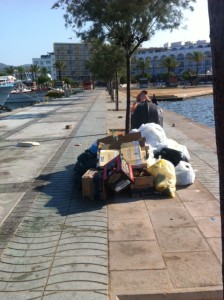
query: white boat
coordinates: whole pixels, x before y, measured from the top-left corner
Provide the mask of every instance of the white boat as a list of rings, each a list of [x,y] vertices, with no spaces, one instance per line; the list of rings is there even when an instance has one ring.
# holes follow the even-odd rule
[[[10,92],[9,96],[6,100],[6,105],[13,103],[34,103],[43,101],[45,96],[47,92],[47,90],[43,90],[33,89],[30,87],[29,87],[22,82],[18,82],[20,83],[17,83],[14,89]]]
[[[15,82],[16,78],[13,76],[0,76],[0,107],[4,107],[4,105],[11,92],[15,87]]]

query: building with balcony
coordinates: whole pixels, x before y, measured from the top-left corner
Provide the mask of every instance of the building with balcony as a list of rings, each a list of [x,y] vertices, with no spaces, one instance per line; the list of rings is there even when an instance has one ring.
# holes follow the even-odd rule
[[[55,61],[55,56],[53,52],[47,52],[49,53],[45,55],[41,55],[41,57],[39,58],[34,58],[32,59],[32,63],[33,65],[37,65],[40,67],[38,68],[46,67],[53,80],[57,79],[56,78],[56,71],[54,67],[53,68]]]
[[[91,74],[87,66],[87,61],[89,58],[90,49],[88,44],[84,43],[54,43],[55,62],[59,61],[64,63],[65,64],[65,68],[61,71],[62,78],[64,77],[69,78],[76,82],[82,82],[86,80],[90,80],[91,78]]]
[[[178,66],[172,71],[177,75],[181,75],[184,71],[196,69],[196,64],[191,59],[193,52],[199,51],[203,54],[205,58],[200,62],[198,72],[201,76],[202,75],[212,74],[212,63],[211,50],[210,43],[204,40],[200,40],[196,42],[176,42],[171,44],[165,43],[163,48],[140,48],[136,51],[135,58],[140,59],[146,60],[148,57],[150,61],[150,69],[146,71],[153,77],[159,76],[168,71],[161,66],[161,61],[166,57],[172,56],[178,63]],[[132,75],[136,75],[138,71],[134,67],[132,70]]]

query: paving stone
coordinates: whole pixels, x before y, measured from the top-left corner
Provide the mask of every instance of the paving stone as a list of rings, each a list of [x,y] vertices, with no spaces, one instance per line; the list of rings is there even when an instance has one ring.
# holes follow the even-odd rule
[[[156,235],[162,252],[171,252],[200,251],[204,251],[209,250],[209,247],[205,240],[198,229],[199,228],[193,227],[179,227],[177,228],[156,228]]]
[[[216,200],[213,195],[212,195],[207,191],[203,188],[204,189],[191,189],[185,188],[187,189],[178,190],[177,192],[178,196],[182,199],[180,200],[184,202],[187,201],[196,201],[199,199],[205,201],[209,201]]]
[[[161,269],[165,269],[165,265],[158,245],[156,241],[127,241],[125,242],[119,241],[117,242],[110,242],[109,246],[110,260],[109,265],[111,271],[118,270],[128,270]]]
[[[162,254],[165,261],[172,283],[175,288],[181,288],[218,286],[222,286],[221,266],[218,260],[212,251],[205,251],[203,252],[192,252],[172,253]]]
[[[109,219],[122,219],[122,220],[126,219],[137,218],[142,219],[146,219],[148,216],[147,212],[145,208],[145,204],[144,201],[137,201],[137,202],[117,203],[115,203],[109,204],[108,209],[108,215]]]
[[[149,212],[149,214],[154,228],[159,227],[177,227],[182,226],[180,227],[189,226],[195,226],[194,220],[193,219],[187,209],[182,207],[165,207],[152,209]]]
[[[109,240],[112,241],[118,241],[139,240],[156,240],[153,228],[148,218],[146,219],[134,219],[126,220],[128,219],[123,220],[117,219],[113,220],[109,219]]]
[[[17,292],[0,292],[0,299],[9,300],[34,300],[41,299],[42,293],[41,291],[36,292],[30,291],[23,292],[19,292],[15,291]]]
[[[210,238],[207,240],[211,247],[213,251],[214,251],[220,262],[221,264],[222,260],[222,251],[221,238]]]
[[[58,292],[51,291],[53,292],[45,292],[43,299],[44,300],[62,300],[60,299],[67,300],[71,300],[69,299],[78,300],[107,300],[107,290],[93,290],[89,292],[83,291],[76,291],[71,292],[69,291],[61,292],[56,291]]]
[[[216,201],[206,201],[206,202],[199,200],[198,201],[190,202],[185,202],[185,205],[188,210],[193,217],[205,217],[209,216],[213,217],[221,215],[220,214],[220,207],[218,202]]]
[[[94,256],[94,260],[92,256],[69,256],[65,258],[56,257],[53,262],[50,275],[59,275],[65,273],[80,272],[84,272],[88,273],[89,272],[98,274],[107,275],[108,271],[108,260],[107,256]]]
[[[217,216],[213,217],[194,217],[194,219],[201,231],[206,238],[221,238],[221,220],[220,216]]]
[[[122,271],[111,271],[110,276],[111,293],[110,298],[112,300],[116,300],[118,295],[134,295],[142,295],[146,294],[153,293],[153,291],[157,292],[160,290],[166,291],[172,288],[172,285],[169,278],[169,275],[166,270],[126,270]],[[135,299],[131,297],[130,299]]]

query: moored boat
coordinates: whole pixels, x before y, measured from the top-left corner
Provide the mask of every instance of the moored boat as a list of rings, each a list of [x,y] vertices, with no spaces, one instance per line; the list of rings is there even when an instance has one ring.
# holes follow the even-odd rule
[[[12,76],[0,76],[0,107],[4,107],[4,105],[11,92],[15,87],[15,82],[16,78]]]
[[[14,89],[10,92],[9,96],[6,100],[6,105],[10,104],[11,103],[27,103],[25,102],[34,103],[43,101],[46,94],[48,90],[46,89],[43,90],[39,89],[33,89],[24,84],[25,83],[19,82],[21,83],[17,83]]]

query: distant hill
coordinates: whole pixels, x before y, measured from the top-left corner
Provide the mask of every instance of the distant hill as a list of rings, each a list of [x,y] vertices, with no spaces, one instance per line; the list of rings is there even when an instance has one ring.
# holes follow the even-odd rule
[[[0,64],[0,70],[1,70],[7,67],[8,65],[1,63]]]
[[[0,63],[0,71],[7,67],[11,66],[9,65],[7,65],[3,63]],[[21,65],[24,67],[28,67],[32,64],[23,64],[25,65]]]

